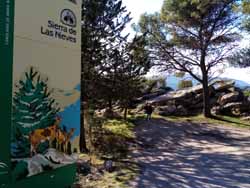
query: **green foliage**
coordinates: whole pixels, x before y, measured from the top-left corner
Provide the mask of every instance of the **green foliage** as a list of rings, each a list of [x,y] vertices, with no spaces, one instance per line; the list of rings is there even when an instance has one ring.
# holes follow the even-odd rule
[[[243,0],[242,3],[242,11],[245,17],[244,17],[243,21],[243,25],[248,32],[250,32],[250,1],[248,0]]]
[[[181,80],[178,84],[178,88],[180,89],[189,88],[187,87],[192,87],[193,85],[193,84],[192,80]]]
[[[197,67],[203,71],[203,74],[210,71],[212,67],[219,63],[223,62],[228,53],[222,53],[228,51],[228,48],[231,48],[231,44],[239,38],[239,34],[231,29],[237,26],[238,15],[234,12],[234,7],[237,1],[225,0],[227,1],[207,0],[202,1],[192,0],[183,0],[179,1],[173,0],[165,0],[160,13],[142,15],[139,24],[140,31],[147,34],[149,46],[154,52],[154,57],[160,60],[162,69],[169,70],[173,69],[182,72],[188,73],[201,83],[202,79],[193,72],[193,68]],[[229,32],[220,32],[224,30]],[[187,53],[183,53],[183,51],[187,51]]]
[[[228,60],[233,66],[240,67],[244,67],[242,68],[249,67],[250,65],[250,48],[245,48],[247,49],[242,49],[238,51],[228,58]]]
[[[248,0],[244,0],[242,1],[243,13],[248,14],[250,14],[250,1]]]
[[[153,78],[149,78],[144,81],[146,82],[143,82],[143,85],[144,93],[148,93],[153,91],[155,89],[164,88],[168,87],[166,85],[166,78],[162,77],[151,77]]]
[[[175,75],[175,77],[179,78],[183,78],[185,76],[185,72],[176,72]]]
[[[143,80],[142,76],[146,74],[150,67],[150,63],[148,53],[145,48],[145,41],[143,36],[133,38],[135,39],[131,42],[127,42],[124,46],[121,46],[119,50],[114,50],[114,53],[112,57],[114,60],[110,60],[110,64],[107,72],[103,77],[103,84],[100,88],[102,89],[102,96],[104,100],[108,102],[112,100],[112,101],[117,102],[123,108],[127,108],[132,100],[137,97],[140,96],[142,87]]]
[[[93,138],[93,144],[94,150],[98,155],[111,157],[112,158],[117,159],[126,157],[128,150],[127,142],[132,140],[136,137],[135,136],[133,132],[134,125],[133,124],[126,121],[116,120],[105,120],[103,123],[102,128],[97,128],[93,133],[94,137]]]
[[[95,0],[83,0],[82,23],[82,72],[81,83],[83,92],[81,98],[84,102],[82,108],[86,111],[83,114],[80,141],[81,148],[87,147],[83,140],[91,140],[91,135],[88,134],[94,126],[92,121],[94,112],[94,110],[108,108],[112,111],[113,104],[119,105],[119,107],[126,109],[130,106],[133,99],[140,95],[142,86],[142,75],[146,74],[146,73],[150,67],[149,55],[146,46],[145,35],[136,36],[130,43],[127,39],[128,35],[123,35],[123,31],[127,24],[131,21],[130,14],[123,5],[121,0],[107,0],[103,1]],[[87,130],[85,135],[85,130]]]
[[[126,7],[122,6],[122,2],[119,0],[108,0],[104,1],[94,0],[83,0],[82,23],[82,85],[83,93],[82,100],[88,100],[94,103],[99,99],[103,99],[103,95],[101,91],[102,87],[106,85],[105,80],[102,76],[107,74],[107,71],[109,71],[108,65],[114,60],[116,53],[116,49],[118,49],[120,42],[126,40],[126,35],[125,37],[121,35],[122,30],[124,29],[126,25],[131,19],[128,12],[127,13]]]
[[[133,124],[126,121],[114,120],[108,120],[108,121],[104,123],[103,127],[104,129],[109,131],[116,135],[120,136],[124,138],[131,139],[135,138],[135,136],[133,132],[134,125]]]
[[[246,90],[242,93],[244,93],[244,96],[249,97],[250,97],[250,90]]]
[[[240,39],[238,31],[236,28],[239,26],[239,15],[234,10],[239,0],[226,0],[222,1],[214,0],[165,0],[162,7],[161,12],[152,14],[145,14],[141,16],[139,24],[140,31],[147,34],[148,47],[152,52],[152,56],[156,59],[155,64],[159,64],[160,70],[169,71],[177,71],[184,72],[189,74],[204,86],[204,90],[208,91],[208,78],[211,73],[213,67],[223,62],[229,55],[236,41]],[[210,117],[209,92],[204,92],[203,94],[205,99],[204,104],[203,114]],[[199,70],[201,72],[201,76],[197,74],[195,70]]]

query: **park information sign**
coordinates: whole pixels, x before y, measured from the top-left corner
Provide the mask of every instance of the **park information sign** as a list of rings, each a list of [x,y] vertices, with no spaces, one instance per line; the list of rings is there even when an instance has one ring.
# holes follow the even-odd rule
[[[1,149],[0,156],[0,185],[9,181],[8,174],[11,174],[11,181],[19,181],[39,174],[48,172],[63,166],[74,163],[75,159],[74,154],[78,149],[80,126],[80,94],[81,30],[81,0],[75,0],[0,0],[0,7],[0,98],[1,96],[0,112],[2,121],[0,131],[0,136],[1,140],[0,145]]]

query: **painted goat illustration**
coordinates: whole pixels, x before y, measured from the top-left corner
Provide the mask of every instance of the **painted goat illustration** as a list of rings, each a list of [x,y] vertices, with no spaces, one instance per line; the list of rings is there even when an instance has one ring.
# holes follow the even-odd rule
[[[33,131],[29,134],[29,138],[31,146],[30,150],[30,154],[32,157],[32,155],[37,153],[37,149],[40,143],[47,141],[50,143],[55,139],[57,138],[57,133],[59,129],[59,125],[61,121],[61,118],[57,117],[55,122],[54,125],[51,126],[43,129],[37,129]]]
[[[69,132],[67,134],[67,131],[63,131],[59,129],[57,133],[57,139],[58,145],[63,152],[67,152],[66,151],[68,143],[73,135],[75,131],[75,128],[71,128]]]
[[[30,153],[32,157],[33,154],[37,154],[37,151],[39,144],[45,141],[49,141],[49,143],[52,143],[55,139],[57,144],[58,149],[59,149],[64,152],[66,151],[68,143],[73,135],[75,130],[74,128],[71,128],[69,132],[60,129],[59,127],[61,120],[60,118],[57,118],[55,124],[49,127],[42,129],[37,129],[30,133],[29,138],[31,144],[31,148]]]
[[[31,146],[31,152],[30,150],[31,156],[37,153],[37,149],[40,143],[47,141],[51,142],[57,137],[58,127],[57,125],[54,125],[44,129],[40,129],[34,130],[34,131],[30,133],[29,138]]]

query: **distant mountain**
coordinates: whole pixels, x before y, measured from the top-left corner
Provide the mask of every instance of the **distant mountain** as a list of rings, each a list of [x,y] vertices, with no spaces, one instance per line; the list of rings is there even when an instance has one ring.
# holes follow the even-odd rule
[[[199,84],[199,82],[190,76],[186,76],[182,78],[177,77],[173,75],[168,75],[166,79],[166,82],[167,86],[173,88],[175,90],[179,89],[178,88],[178,84],[181,80],[185,79],[183,80],[192,80],[194,86],[195,85]],[[234,80],[235,82],[235,86],[243,89],[247,87],[250,87],[250,84],[243,80],[238,80],[225,77],[219,79],[230,80]]]

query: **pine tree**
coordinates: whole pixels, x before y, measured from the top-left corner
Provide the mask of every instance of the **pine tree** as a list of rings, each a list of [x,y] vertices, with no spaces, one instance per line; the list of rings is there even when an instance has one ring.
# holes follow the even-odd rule
[[[250,33],[250,0],[243,0],[242,3],[242,13],[244,14],[243,21],[243,25],[248,33],[249,31]]]
[[[19,82],[16,86],[17,90],[14,95],[13,100],[13,117],[12,138],[12,142],[15,143],[15,148],[16,150],[22,146],[22,142],[29,134],[31,132],[37,129],[45,128],[50,126],[54,124],[56,118],[56,114],[59,112],[59,108],[55,107],[57,106],[54,99],[51,98],[51,93],[48,88],[47,80],[42,80],[40,75],[36,72],[32,66],[29,71],[25,73],[25,78]]]
[[[87,133],[90,127],[91,111],[100,105],[99,101],[103,99],[103,96],[100,90],[100,85],[103,85],[104,81],[103,76],[107,71],[107,65],[113,50],[119,48],[119,43],[127,39],[127,34],[125,37],[122,32],[131,19],[130,14],[123,5],[121,0],[83,0],[82,3],[82,63],[81,84],[82,88],[81,103],[82,114],[81,121],[80,148],[80,152],[85,152],[88,150],[86,142],[90,140]]]
[[[161,11],[150,15],[146,14],[142,15],[139,24],[139,31],[147,34],[149,45],[148,47],[151,51],[151,56],[153,56],[155,64],[157,64],[162,71],[175,71],[187,73],[203,85],[203,113],[205,117],[211,117],[210,93],[209,82],[214,73],[214,68],[223,63],[230,54],[236,45],[236,41],[241,37],[238,29],[239,25],[239,14],[234,11],[239,1],[235,0],[225,0],[221,1],[215,0],[182,0],[178,1],[174,0],[164,0],[164,1]]]
[[[25,79],[19,81],[19,90],[15,94],[13,102],[14,102],[13,109],[14,124],[17,128],[21,130],[22,133],[26,135],[32,131],[36,129],[43,128],[53,125],[57,113],[59,109],[55,107],[55,100],[50,97],[51,93],[48,89],[47,80],[41,80],[41,78],[37,71],[36,71],[31,67],[30,71],[25,73]]]

